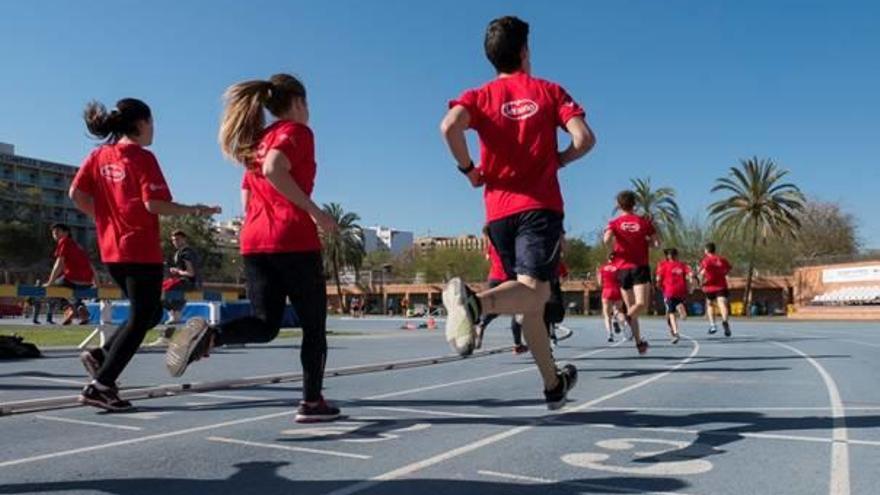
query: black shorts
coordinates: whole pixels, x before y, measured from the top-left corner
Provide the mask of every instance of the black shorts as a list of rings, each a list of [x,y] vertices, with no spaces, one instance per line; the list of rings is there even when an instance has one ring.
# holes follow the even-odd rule
[[[187,279],[181,279],[181,283],[171,291],[166,294],[162,304],[165,309],[171,311],[181,311],[186,305],[185,292],[194,290],[196,287],[194,283]]]
[[[530,276],[540,281],[550,281],[555,277],[560,257],[561,241],[563,230],[563,213],[548,210],[532,210],[515,214],[488,223],[489,237],[501,260],[505,271],[510,278],[514,278],[518,275]]]
[[[677,306],[684,304],[684,299],[680,298],[664,298],[664,302],[666,306],[666,310],[667,314],[674,313],[677,311]]]
[[[649,265],[644,265],[633,268],[621,269],[617,270],[617,276],[618,282],[622,290],[631,290],[636,285],[651,284],[651,269]]]
[[[704,291],[705,298],[709,300],[713,301],[720,297],[729,299],[729,289],[725,288],[720,290],[712,291]]]

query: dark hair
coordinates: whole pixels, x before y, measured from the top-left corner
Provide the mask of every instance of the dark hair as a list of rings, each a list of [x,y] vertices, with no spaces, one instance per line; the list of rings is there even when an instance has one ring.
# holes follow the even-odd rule
[[[134,98],[125,98],[118,101],[113,109],[108,112],[105,106],[97,101],[92,101],[87,104],[83,114],[86,125],[90,134],[96,138],[103,139],[108,143],[114,143],[126,135],[138,136],[138,130],[137,124],[141,121],[151,120],[151,111],[148,105],[142,101]]]
[[[182,230],[177,229],[179,230],[174,230],[171,234],[172,237],[179,237],[188,238],[187,234]]]
[[[607,259],[609,261],[613,261],[613,260],[616,256],[615,252],[611,251],[613,252],[609,252]]]
[[[707,242],[705,245],[705,249],[708,253],[713,254],[716,252],[716,244],[713,242]]]
[[[246,165],[253,157],[265,127],[264,107],[274,116],[279,117],[287,111],[295,98],[306,99],[306,89],[300,80],[288,74],[275,74],[267,80],[252,80],[229,86],[224,95],[226,102],[219,132],[219,140],[222,152],[231,159]]]
[[[636,203],[636,196],[634,192],[629,190],[625,190],[618,193],[616,198],[617,204],[620,209],[624,211],[630,212],[634,210]]]
[[[673,247],[674,248],[668,248],[664,249],[664,253],[666,256],[670,256],[674,258],[678,257],[678,251],[677,249]]]
[[[63,223],[55,223],[51,225],[50,230],[55,230],[57,229],[69,234],[70,230],[69,226]]]
[[[520,69],[522,65],[522,50],[527,47],[529,30],[529,25],[517,17],[511,16],[505,16],[491,21],[487,28],[484,41],[485,52],[488,59],[499,73],[511,73]]]

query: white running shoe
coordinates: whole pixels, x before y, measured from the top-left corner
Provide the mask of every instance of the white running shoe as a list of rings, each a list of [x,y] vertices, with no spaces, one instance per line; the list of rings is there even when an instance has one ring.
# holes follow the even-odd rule
[[[569,338],[573,335],[573,331],[569,328],[562,325],[556,325],[555,332],[557,342],[558,341],[562,341]]]
[[[460,278],[456,277],[449,281],[442,294],[442,298],[447,314],[445,331],[447,340],[454,351],[462,356],[470,355],[474,350],[476,335],[476,328],[475,321],[479,317],[478,302],[474,294]]]
[[[203,341],[209,332],[210,328],[207,322],[202,318],[195,317],[189,320],[183,328],[176,331],[169,344],[166,353],[166,366],[172,377],[179,377],[184,373],[188,365],[203,356],[195,354],[197,350],[204,353],[206,345]]]

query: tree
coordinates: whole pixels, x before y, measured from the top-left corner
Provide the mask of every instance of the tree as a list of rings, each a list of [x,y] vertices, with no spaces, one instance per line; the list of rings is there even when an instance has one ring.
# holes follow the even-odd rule
[[[0,222],[0,266],[4,271],[7,282],[9,269],[28,270],[36,269],[38,265],[43,264],[48,265],[50,251],[48,238],[41,234],[42,229],[35,229],[33,224],[27,224],[15,221],[9,222]]]
[[[322,243],[325,266],[328,270],[333,275],[343,312],[348,312],[347,303],[342,294],[340,271],[347,267],[359,268],[363,263],[365,252],[363,240],[363,231],[359,224],[360,218],[356,213],[344,211],[341,205],[337,203],[323,204],[323,210],[335,219],[339,229],[333,233],[322,233]]]
[[[793,246],[797,259],[802,262],[830,256],[851,256],[857,254],[859,250],[859,243],[854,215],[843,212],[838,204],[810,199],[797,215],[801,225],[798,236]]]
[[[566,237],[564,253],[564,261],[569,271],[573,276],[578,277],[589,276],[595,269],[596,264],[594,258],[593,248],[582,239],[578,237]]]
[[[727,235],[744,235],[749,237],[747,278],[745,292],[745,304],[747,315],[751,299],[751,291],[754,272],[756,252],[759,240],[766,244],[767,239],[774,236],[795,239],[801,224],[798,214],[804,207],[805,199],[799,188],[791,182],[782,182],[789,171],[778,168],[772,160],[754,157],[748,160],[741,160],[739,167],[731,167],[728,176],[717,179],[716,184],[711,191],[715,193],[727,193],[726,197],[710,205],[709,213],[713,226],[718,228],[721,233]]]
[[[213,279],[216,272],[222,268],[224,259],[215,239],[213,229],[213,217],[205,217],[188,215],[186,216],[160,216],[160,233],[163,253],[166,259],[172,259],[175,250],[170,239],[172,231],[181,230],[186,234],[188,243],[198,254],[201,260],[202,279]]]
[[[643,179],[631,179],[631,184],[636,197],[636,213],[651,218],[661,235],[665,237],[673,234],[681,221],[680,210],[675,198],[676,194],[675,189],[668,187],[662,187],[652,190],[650,177]]]

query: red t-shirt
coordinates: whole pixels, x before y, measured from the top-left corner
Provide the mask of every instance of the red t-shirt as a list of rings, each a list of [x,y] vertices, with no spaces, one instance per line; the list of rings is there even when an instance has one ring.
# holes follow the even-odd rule
[[[151,152],[134,143],[119,143],[97,147],[84,161],[73,181],[72,187],[93,197],[98,241],[102,261],[106,263],[163,263],[160,241],[158,216],[147,211],[145,202],[149,200],[172,201],[172,196],[156,159]]]
[[[613,251],[615,255],[614,262],[620,269],[627,269],[649,265],[649,237],[655,234],[655,228],[650,220],[635,214],[623,214],[609,222],[607,229],[614,234],[614,246]]]
[[[677,260],[663,260],[658,264],[656,272],[661,281],[661,287],[664,298],[686,298],[688,293],[687,279],[691,271],[690,267],[686,264]]]
[[[599,270],[601,278],[602,290],[602,299],[613,301],[622,299],[620,285],[617,276],[618,268],[612,261],[601,266]]]
[[[248,164],[242,183],[242,189],[250,192],[240,242],[241,254],[320,251],[321,247],[317,227],[310,215],[282,195],[262,174],[263,161],[270,150],[277,149],[290,161],[290,173],[294,181],[306,195],[310,196],[313,190],[316,171],[314,152],[314,138],[311,130],[305,125],[280,119],[265,129],[254,160]]]
[[[490,268],[488,276],[488,280],[493,280],[504,281],[508,279],[507,275],[500,257],[491,242],[486,242],[486,254],[490,264]]]
[[[731,266],[727,259],[721,256],[710,254],[701,259],[700,266],[703,271],[703,290],[712,292],[723,290],[728,288],[726,276],[731,270]]]
[[[69,236],[64,236],[57,241],[54,257],[63,257],[63,276],[65,281],[84,284],[91,284],[93,280],[94,274],[86,252]]]
[[[561,279],[566,277],[570,274],[569,273],[567,266],[564,261],[560,260],[558,265],[557,272],[557,277]]]
[[[470,115],[470,127],[477,131],[481,145],[480,169],[485,180],[484,197],[488,222],[525,211],[543,209],[563,212],[563,202],[557,177],[559,166],[558,157],[557,128],[562,127],[572,118],[585,115],[584,110],[557,84],[520,72],[507,77],[500,77],[479,88],[465,91],[460,97],[449,102],[449,107],[463,106]]]

